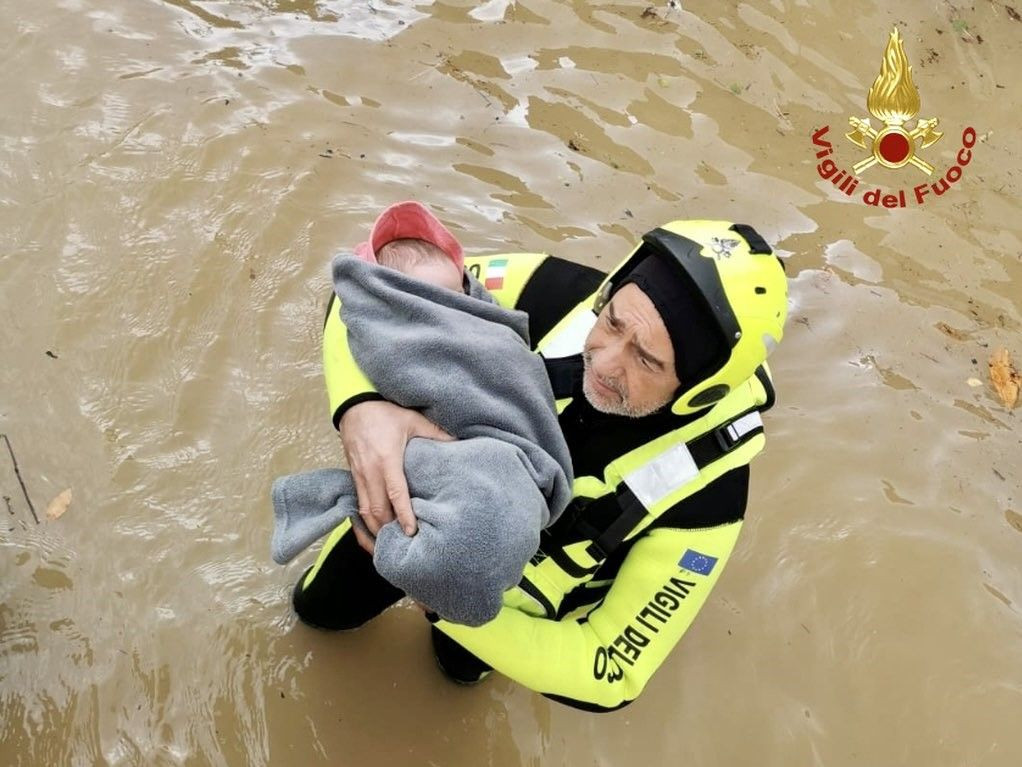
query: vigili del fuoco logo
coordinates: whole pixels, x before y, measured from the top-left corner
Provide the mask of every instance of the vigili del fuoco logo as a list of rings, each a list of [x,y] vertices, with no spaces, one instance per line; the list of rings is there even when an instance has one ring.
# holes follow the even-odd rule
[[[839,190],[850,197],[857,193],[863,172],[878,164],[889,169],[902,169],[909,166],[932,179],[936,168],[924,157],[924,150],[940,141],[944,134],[937,130],[938,117],[918,118],[910,130],[907,125],[920,112],[920,95],[912,79],[912,68],[908,63],[899,33],[896,27],[891,33],[884,54],[879,74],[869,90],[866,101],[867,110],[881,124],[874,128],[869,117],[862,118],[855,116],[849,118],[851,131],[845,135],[848,141],[869,153],[853,164],[851,171],[840,168],[830,156],[835,150],[828,139],[829,124],[812,133],[812,142],[816,148],[817,170],[821,178],[828,180]],[[919,205],[946,192],[962,177],[963,169],[970,163],[977,136],[974,127],[966,127],[961,136],[961,145],[956,156],[956,162],[938,178],[914,185],[910,191],[904,188],[891,192],[876,186],[862,192],[861,201],[874,207],[905,208],[910,202]]]

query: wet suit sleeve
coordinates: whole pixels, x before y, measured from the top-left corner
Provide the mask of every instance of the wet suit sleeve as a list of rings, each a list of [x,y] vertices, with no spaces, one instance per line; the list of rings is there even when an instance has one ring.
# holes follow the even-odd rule
[[[604,599],[587,616],[557,620],[536,617],[506,606],[492,622],[473,628],[438,620],[434,625],[465,648],[504,675],[555,700],[590,711],[610,711],[633,701],[691,624],[718,579],[733,548],[741,526],[741,521],[702,529],[654,528],[631,547]]]
[[[340,299],[333,293],[329,302],[323,337],[323,364],[325,380],[334,427],[339,428],[340,418],[347,409],[363,401],[383,399],[355,362],[347,342],[347,331],[340,315]]]

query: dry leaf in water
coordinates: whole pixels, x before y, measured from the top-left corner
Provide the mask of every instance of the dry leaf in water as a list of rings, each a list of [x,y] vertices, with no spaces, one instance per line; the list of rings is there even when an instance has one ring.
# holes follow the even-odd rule
[[[968,334],[951,326],[944,322],[938,322],[936,327],[945,334],[959,341],[967,340]]]
[[[51,520],[59,519],[67,510],[72,500],[72,492],[69,487],[55,497],[48,506],[45,513],[47,518]]]
[[[1022,377],[1014,367],[1007,349],[1001,348],[995,352],[988,363],[991,382],[995,390],[1006,408],[1010,410],[1016,405],[1022,385]]]

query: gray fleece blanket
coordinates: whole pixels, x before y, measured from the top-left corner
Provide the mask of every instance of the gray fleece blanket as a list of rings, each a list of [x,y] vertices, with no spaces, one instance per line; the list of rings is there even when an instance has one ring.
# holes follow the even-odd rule
[[[541,359],[529,350],[527,314],[499,307],[479,282],[469,275],[470,294],[460,294],[342,254],[333,260],[333,278],[354,359],[384,398],[405,407],[416,409],[457,438],[453,443],[416,438],[407,445],[403,464],[419,530],[408,538],[395,520],[382,527],[376,539],[374,563],[381,576],[449,621],[479,626],[497,616],[504,591],[519,582],[525,565],[538,549],[540,530],[554,521],[572,498],[572,462],[557,419],[551,387]],[[277,478],[272,489],[275,525],[271,547],[274,560],[284,564],[347,517],[360,524],[351,473],[338,469],[326,469]]]

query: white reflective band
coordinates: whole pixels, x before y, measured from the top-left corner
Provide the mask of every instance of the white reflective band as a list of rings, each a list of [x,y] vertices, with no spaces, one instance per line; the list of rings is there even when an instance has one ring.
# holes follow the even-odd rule
[[[700,472],[685,443],[679,443],[624,477],[623,481],[647,510],[651,509],[657,502],[697,477]]]
[[[759,411],[753,411],[737,419],[727,426],[727,432],[733,443],[736,442],[754,429],[762,427],[762,420]]]
[[[547,359],[563,358],[579,354],[583,351],[584,342],[590,331],[595,324],[597,316],[589,309],[578,312],[569,322],[551,341],[540,350],[543,357]]]

